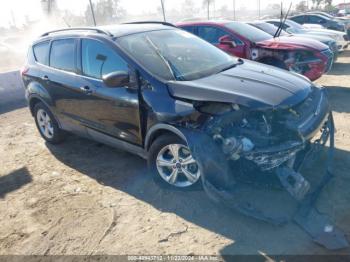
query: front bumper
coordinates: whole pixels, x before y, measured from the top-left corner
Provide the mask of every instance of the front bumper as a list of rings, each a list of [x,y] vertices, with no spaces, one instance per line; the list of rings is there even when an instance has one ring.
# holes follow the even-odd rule
[[[212,136],[202,130],[182,129],[192,153],[200,168],[203,187],[208,196],[215,201],[223,203],[227,208],[235,210],[252,217],[277,225],[282,225],[293,220],[301,227],[312,236],[315,241],[330,249],[339,249],[349,245],[341,231],[325,216],[318,213],[314,205],[321,192],[333,176],[332,171],[334,144],[334,124],[328,101],[324,89],[315,89],[309,98],[309,103],[301,104],[293,109],[304,112],[295,120],[288,119],[285,125],[290,125],[289,129],[294,126],[293,133],[297,133],[300,139],[287,141],[279,145],[253,149],[247,152],[241,152],[240,159],[233,161],[231,155],[224,154],[221,147]],[[256,187],[237,177],[237,165],[233,167],[232,162],[236,163],[241,160],[240,168],[247,164],[254,166],[249,176],[257,181],[266,189],[264,183],[274,180],[279,187],[285,189],[298,204],[298,208],[289,216],[279,210],[270,214],[242,197],[241,192],[249,192],[248,195],[253,196],[256,192]],[[316,181],[311,182],[299,172],[306,163],[309,164],[320,155],[322,150],[328,150],[324,176]],[[264,201],[270,206],[271,197],[260,201]],[[315,134],[321,130],[319,137]],[[210,124],[210,128],[216,128]],[[260,180],[263,176],[266,180]]]
[[[343,52],[349,45],[349,41],[345,40],[341,41],[337,41],[337,44],[338,52]]]
[[[297,168],[286,165],[275,169],[276,175],[280,177],[282,186],[298,201],[298,206],[291,216],[287,217],[284,213],[280,214],[275,213],[270,214],[253,205],[252,203],[241,198],[241,191],[248,191],[247,186],[232,180],[228,179],[225,174],[235,172],[224,164],[225,159],[219,156],[219,152],[214,148],[210,151],[211,155],[202,152],[207,152],[209,140],[205,139],[200,139],[199,133],[195,134],[195,138],[190,134],[186,134],[187,139],[191,141],[189,144],[194,156],[198,162],[201,170],[203,187],[208,196],[215,201],[223,204],[228,208],[254,218],[260,220],[276,225],[283,225],[292,220],[309,234],[315,242],[327,248],[332,250],[344,248],[349,246],[344,234],[341,230],[334,225],[326,215],[319,213],[315,207],[315,204],[323,189],[333,177],[332,168],[334,149],[334,125],[331,112],[327,117],[326,123],[324,123],[320,137],[311,143],[309,149],[302,152],[302,158]],[[329,142],[327,162],[326,161],[325,173],[316,185],[309,184],[299,171],[304,164],[310,162],[315,156],[319,155],[320,150],[325,149],[326,142]],[[252,186],[250,194],[254,194],[256,188]],[[269,204],[271,199],[264,200]],[[196,144],[199,142],[203,144]]]
[[[321,77],[324,73],[326,73],[330,71],[332,67],[334,62],[334,57],[335,59],[333,52],[329,49],[323,51],[316,54],[317,58],[313,61],[305,61],[301,63],[307,64],[307,65],[309,69],[303,74],[307,77],[312,81],[314,81]]]

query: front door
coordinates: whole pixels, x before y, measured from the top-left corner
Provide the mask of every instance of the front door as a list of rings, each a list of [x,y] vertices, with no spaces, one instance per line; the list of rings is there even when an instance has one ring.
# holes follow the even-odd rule
[[[80,50],[81,60],[81,77],[79,77],[79,81],[82,91],[82,98],[79,104],[82,109],[81,118],[88,129],[88,133],[93,136],[98,134],[96,132],[126,141],[134,144],[141,145],[142,141],[140,125],[139,101],[138,96],[139,91],[134,71],[118,53],[115,49],[101,41],[87,38],[81,40]],[[123,86],[109,87],[104,84],[102,80],[103,75],[117,71],[122,71],[129,72],[131,81],[129,86]]]
[[[245,48],[244,47],[244,43],[237,39],[228,32],[225,31],[217,27],[213,26],[199,26],[197,29],[197,35],[203,39],[207,41],[221,49],[227,53],[238,57],[245,58],[246,58]],[[219,39],[223,37],[228,35],[235,44],[235,46],[233,46],[225,44],[220,44],[220,43]]]

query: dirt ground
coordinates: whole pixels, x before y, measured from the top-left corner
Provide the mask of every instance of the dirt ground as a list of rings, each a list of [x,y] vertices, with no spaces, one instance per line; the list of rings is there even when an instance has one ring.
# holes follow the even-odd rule
[[[260,255],[295,254],[335,254],[313,243],[308,235],[296,225],[292,223],[282,227],[273,226],[224,209],[209,200],[203,191],[181,192],[167,191],[159,188],[146,173],[146,162],[140,158],[91,141],[72,136],[63,144],[55,146],[47,145],[38,133],[33,120],[27,108],[21,108],[0,114],[0,160],[0,254],[183,254],[256,254]],[[328,213],[340,228],[350,235],[350,72],[350,51],[346,51],[339,59],[330,73],[322,77],[318,82],[328,88],[334,112],[336,127],[335,178],[327,187],[318,202],[319,211]],[[312,172],[318,173],[322,171],[320,167],[313,167]],[[336,252],[349,254],[350,249]],[[271,198],[271,205],[276,204]]]

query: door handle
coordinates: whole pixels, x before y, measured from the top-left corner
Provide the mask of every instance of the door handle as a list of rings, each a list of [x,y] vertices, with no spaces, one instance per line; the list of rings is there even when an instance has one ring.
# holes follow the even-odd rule
[[[79,90],[88,95],[89,95],[93,93],[93,92],[90,88],[89,86],[85,86],[78,88],[81,89]]]
[[[42,80],[47,81],[49,80],[49,77],[46,75],[45,75],[41,77]]]

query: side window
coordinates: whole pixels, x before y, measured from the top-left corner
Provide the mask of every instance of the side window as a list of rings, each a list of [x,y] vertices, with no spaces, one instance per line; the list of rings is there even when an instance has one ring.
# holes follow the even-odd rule
[[[293,17],[292,20],[300,24],[303,24],[304,22],[304,16],[296,16],[298,17]]]
[[[100,79],[104,75],[112,72],[119,71],[129,71],[128,66],[126,62],[115,52],[111,49],[102,43],[94,40],[86,39],[82,39],[82,68],[84,75]]]
[[[272,24],[278,27],[279,26],[279,22],[272,21],[268,21],[268,23]]]
[[[317,24],[321,24],[326,22],[326,20],[321,17],[317,16],[311,16],[307,17],[310,19],[308,19],[309,21],[307,22]]]
[[[46,65],[48,65],[49,43],[50,44],[48,40],[47,42],[45,42],[39,43],[33,46],[33,50],[35,58],[35,60],[39,63]]]
[[[289,26],[284,23],[282,26],[282,29],[285,30],[289,28]]]
[[[62,40],[56,40],[52,42],[50,57],[50,66],[55,68],[64,70],[69,71],[75,71],[75,40],[73,39],[64,39]]]
[[[194,34],[194,26],[185,26],[181,27],[182,29],[193,34]]]
[[[199,27],[198,28],[198,36],[212,44],[218,44],[219,42],[219,38],[223,36],[228,35],[228,33],[218,28],[213,27],[209,26],[201,26]]]

